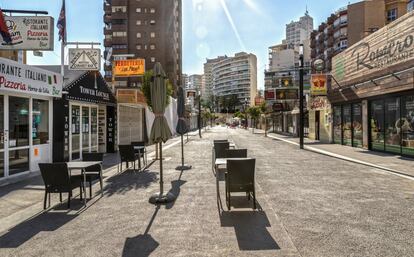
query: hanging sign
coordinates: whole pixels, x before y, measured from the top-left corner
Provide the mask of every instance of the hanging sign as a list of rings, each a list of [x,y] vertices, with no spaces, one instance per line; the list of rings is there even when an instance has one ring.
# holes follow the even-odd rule
[[[40,95],[57,97],[61,97],[63,80],[60,74],[49,71],[39,68],[23,64],[4,58],[0,58],[0,91],[6,91],[16,93],[25,93],[33,95]]]
[[[325,74],[312,74],[311,77],[311,95],[314,96],[326,96],[327,94],[327,75]]]
[[[9,44],[4,41],[2,37],[0,37],[0,50],[54,50],[54,19],[49,16],[5,16],[4,18],[8,30],[11,36],[12,40]]]
[[[273,100],[277,99],[275,97],[275,89],[267,89],[269,90],[265,90],[264,95],[265,95],[265,99],[266,101],[269,100]]]
[[[69,70],[91,70],[96,71],[100,70],[100,49],[89,49],[75,48],[71,48],[73,49],[69,49]]]
[[[113,75],[116,77],[129,77],[140,76],[144,75],[145,71],[145,59],[130,59],[126,60],[115,60],[114,63]]]

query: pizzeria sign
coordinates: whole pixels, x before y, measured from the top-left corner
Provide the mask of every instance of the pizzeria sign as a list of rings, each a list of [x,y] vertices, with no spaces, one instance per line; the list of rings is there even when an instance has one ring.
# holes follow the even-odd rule
[[[62,88],[63,80],[60,74],[49,71],[39,68],[23,64],[4,58],[0,58],[0,91],[5,91],[15,93],[24,93],[32,95],[37,95],[57,97],[62,97]]]

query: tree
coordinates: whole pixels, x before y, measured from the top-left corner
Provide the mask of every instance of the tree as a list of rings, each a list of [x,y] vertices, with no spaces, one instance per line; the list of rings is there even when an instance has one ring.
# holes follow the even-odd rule
[[[258,106],[252,106],[247,109],[247,112],[251,118],[253,122],[253,128],[252,133],[254,133],[254,128],[256,124],[256,120],[260,117],[261,112],[261,108]]]

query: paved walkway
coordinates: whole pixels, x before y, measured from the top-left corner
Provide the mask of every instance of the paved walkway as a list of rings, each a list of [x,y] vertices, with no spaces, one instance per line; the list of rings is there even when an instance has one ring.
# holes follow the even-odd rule
[[[279,140],[274,140],[240,129],[229,129],[216,127],[203,133],[203,139],[192,140],[185,146],[186,162],[193,165],[193,169],[181,172],[174,169],[180,162],[180,144],[172,144],[164,149],[164,178],[166,190],[178,196],[176,202],[156,207],[148,203],[149,196],[159,190],[158,177],[159,166],[157,162],[144,172],[135,173],[130,170],[119,173],[107,173],[103,198],[98,195],[88,202],[88,207],[84,208],[79,199],[74,199],[71,211],[63,204],[20,221],[6,230],[0,228],[0,256],[313,256],[414,256],[412,240],[414,204],[414,183],[410,180],[385,173],[377,169],[340,160],[308,151],[301,151],[295,146]],[[230,138],[240,148],[247,148],[249,156],[257,158],[256,179],[259,211],[252,211],[250,202],[243,196],[235,197],[233,210],[228,213],[224,199],[224,185],[222,180],[217,181],[211,169],[211,153],[212,139]],[[7,198],[7,193],[0,198]]]
[[[350,159],[377,166],[399,173],[414,177],[414,159],[392,154],[373,151],[371,151],[364,149],[347,146],[340,145],[336,144],[326,144],[311,140],[305,138],[305,147],[309,150],[316,151],[321,150],[318,152],[327,154],[331,153],[340,157],[345,157]],[[269,133],[269,136],[276,139],[286,141],[299,145],[299,138],[293,137],[288,136],[279,134]]]

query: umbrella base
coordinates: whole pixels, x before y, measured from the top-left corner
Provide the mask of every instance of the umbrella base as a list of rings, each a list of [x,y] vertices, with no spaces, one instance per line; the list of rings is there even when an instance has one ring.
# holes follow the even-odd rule
[[[185,164],[181,166],[177,166],[176,169],[177,170],[188,170],[192,168],[192,166],[191,165],[187,165]]]
[[[160,195],[159,193],[157,194],[155,194],[150,197],[149,202],[152,204],[162,204],[169,203],[175,201],[176,197],[176,196],[171,193],[164,194]]]

